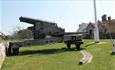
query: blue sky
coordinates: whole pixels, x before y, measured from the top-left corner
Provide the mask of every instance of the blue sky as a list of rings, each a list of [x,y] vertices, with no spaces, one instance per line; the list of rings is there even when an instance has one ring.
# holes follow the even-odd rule
[[[66,32],[75,32],[78,28],[80,23],[84,22],[88,23],[89,22],[94,22],[94,13],[93,4],[93,0],[1,0],[1,7],[0,16],[1,14],[0,21],[0,31],[6,33],[4,34],[9,34],[16,30],[16,27],[27,28],[28,26],[32,26],[29,24],[20,22],[19,19],[20,16],[29,17],[37,19],[40,19],[52,22],[56,22],[59,27],[65,28]],[[114,19],[115,19],[115,0],[96,0],[97,6],[97,17],[100,21],[103,14],[106,14]]]

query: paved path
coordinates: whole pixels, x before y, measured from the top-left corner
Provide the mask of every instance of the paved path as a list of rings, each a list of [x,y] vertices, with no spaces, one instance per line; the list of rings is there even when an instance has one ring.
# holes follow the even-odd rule
[[[0,70],[1,68],[3,63],[5,59],[5,45],[1,43],[0,44]]]

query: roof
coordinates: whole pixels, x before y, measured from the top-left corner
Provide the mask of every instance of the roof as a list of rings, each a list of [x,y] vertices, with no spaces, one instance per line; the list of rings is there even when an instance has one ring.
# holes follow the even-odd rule
[[[115,19],[108,21],[109,24],[115,24]]]
[[[94,28],[95,27],[95,23],[89,23],[87,27],[87,29],[90,25]]]
[[[106,31],[107,29],[107,34],[110,30],[110,32],[115,32],[115,19],[110,20],[101,22],[102,26]]]
[[[88,23],[84,23],[80,24],[80,25],[77,31],[78,32],[85,32],[86,27],[87,29]]]

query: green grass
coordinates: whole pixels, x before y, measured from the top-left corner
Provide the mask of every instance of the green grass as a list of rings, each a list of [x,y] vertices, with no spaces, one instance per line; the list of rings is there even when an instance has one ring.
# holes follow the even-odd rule
[[[81,48],[83,48],[83,50],[86,50],[92,54],[93,56],[92,62],[87,64],[82,65],[78,65],[79,61],[82,57],[82,55],[79,51],[73,50],[69,51],[61,48],[67,47],[66,46],[66,45],[62,43],[53,44],[49,45],[35,46],[26,47],[20,48],[20,53],[21,51],[20,55],[16,56],[14,56],[6,57],[6,59],[3,65],[2,70],[114,70],[115,68],[115,55],[111,55],[111,48],[112,44],[110,40],[103,40],[103,41],[107,42],[103,44],[91,45],[89,46],[91,47],[83,47],[90,44],[89,43],[93,41],[89,40],[85,40],[84,43]],[[75,47],[73,44],[72,47]]]

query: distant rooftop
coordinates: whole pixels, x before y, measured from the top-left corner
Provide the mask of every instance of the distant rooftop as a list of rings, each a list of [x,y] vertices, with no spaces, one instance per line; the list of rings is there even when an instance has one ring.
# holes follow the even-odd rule
[[[78,28],[77,32],[86,32],[84,31],[88,25],[88,23],[83,23],[79,25],[79,30]]]

